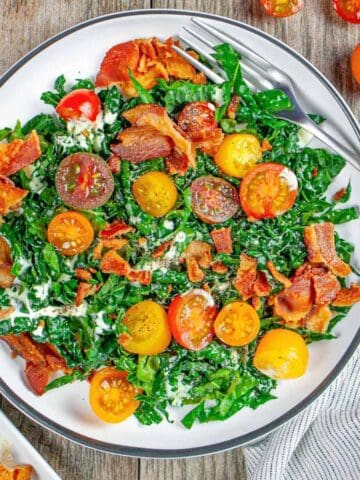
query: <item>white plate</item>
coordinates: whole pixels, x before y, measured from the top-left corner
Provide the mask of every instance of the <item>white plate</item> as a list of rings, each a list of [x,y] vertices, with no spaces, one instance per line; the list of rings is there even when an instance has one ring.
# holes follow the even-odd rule
[[[32,465],[34,472],[30,480],[61,480],[60,478],[48,464],[44,459],[32,446],[9,420],[1,410],[0,413],[0,456],[2,456],[5,450],[9,452],[14,465],[19,465],[23,464]]]
[[[148,427],[140,425],[134,417],[119,425],[106,425],[95,418],[88,406],[88,382],[72,384],[38,398],[32,394],[23,380],[23,363],[20,359],[13,361],[7,348],[1,344],[0,352],[1,376],[0,389],[9,400],[25,413],[46,427],[87,446],[115,453],[138,456],[169,457],[196,455],[224,450],[257,439],[291,418],[312,402],[329,384],[344,366],[359,342],[360,336],[359,323],[360,305],[356,305],[348,317],[336,327],[337,340],[310,345],[311,358],[308,373],[298,380],[280,383],[276,393],[278,398],[265,404],[255,411],[246,408],[227,421],[194,426],[189,432],[178,421],[184,414],[184,409],[173,409],[173,416],[177,421]],[[52,88],[55,77],[62,73],[70,80],[95,75],[106,50],[115,44],[132,38],[156,36],[166,38],[180,33],[182,25],[189,24],[193,12],[144,10],[114,14],[97,18],[76,26],[52,38],[31,52],[6,73],[0,82],[0,126],[13,125],[18,118],[24,121],[41,111],[49,110],[39,100],[41,92]],[[322,114],[329,119],[325,128],[335,136],[359,150],[360,131],[356,121],[342,98],[320,73],[303,58],[277,40],[250,26],[232,20],[198,13],[224,30],[236,36],[297,79],[302,92],[305,110]],[[351,176],[354,187],[360,184],[360,174],[347,166],[336,181],[333,190],[345,186]],[[354,221],[339,229],[343,236],[355,242],[359,237],[359,221]],[[360,204],[360,188],[353,189],[352,203]],[[360,266],[360,250],[358,245],[353,262]]]

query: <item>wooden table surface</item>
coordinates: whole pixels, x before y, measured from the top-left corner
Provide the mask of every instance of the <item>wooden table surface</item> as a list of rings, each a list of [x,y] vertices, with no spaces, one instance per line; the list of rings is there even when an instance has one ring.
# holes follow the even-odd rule
[[[306,57],[330,79],[344,96],[359,119],[360,115],[359,89],[351,78],[349,60],[349,54],[359,39],[359,27],[339,20],[331,7],[331,0],[305,1],[306,7],[302,13],[288,19],[276,20],[265,15],[259,5],[259,0],[79,0],[2,0],[0,12],[0,75],[29,50],[52,35],[83,20],[103,14],[124,10],[146,8],[165,8],[190,9],[219,14],[243,21],[260,28],[282,40]],[[223,480],[228,479],[245,480],[246,476],[243,455],[240,449],[216,455],[186,460],[147,460],[112,456],[78,446],[40,427],[21,414],[5,400],[0,398],[2,409],[35,447],[55,469],[63,480],[137,480]]]

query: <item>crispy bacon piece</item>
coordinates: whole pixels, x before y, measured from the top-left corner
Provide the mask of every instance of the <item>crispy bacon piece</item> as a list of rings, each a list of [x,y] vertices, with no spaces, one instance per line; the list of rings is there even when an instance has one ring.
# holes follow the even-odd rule
[[[257,296],[253,296],[251,299],[251,303],[253,307],[256,311],[258,311],[260,310],[262,305],[261,302],[260,298]]]
[[[124,259],[114,250],[110,250],[105,253],[102,259],[100,266],[102,272],[110,274],[115,274],[126,277],[131,273],[131,268],[128,262]]]
[[[270,151],[272,150],[272,146],[266,137],[262,142],[261,147],[262,152]]]
[[[182,261],[186,261],[187,272],[189,280],[194,283],[202,281],[205,275],[202,269],[206,269],[210,267],[212,259],[211,250],[211,246],[205,242],[195,240],[190,242],[182,256]]]
[[[289,279],[278,270],[272,261],[267,261],[267,266],[271,274],[275,279],[277,281],[282,284],[287,288],[289,288],[290,287],[292,283],[290,279]]]
[[[18,465],[12,468],[6,466],[0,463],[0,480],[31,480],[33,469],[31,465]]]
[[[217,253],[231,254],[233,251],[232,239],[231,234],[231,228],[227,228],[223,227],[223,228],[212,230],[210,234],[215,246]]]
[[[234,282],[234,286],[241,296],[244,301],[250,298],[254,295],[254,287],[257,277],[257,261],[255,258],[251,257],[244,253],[241,253],[240,258],[240,264]]]
[[[228,268],[226,265],[219,261],[216,261],[211,263],[211,268],[213,272],[220,274],[225,274],[228,272]]]
[[[330,321],[332,317],[332,314],[328,306],[321,305],[313,308],[309,314],[305,317],[304,324],[305,328],[313,332],[322,333],[326,332]]]
[[[92,275],[90,271],[86,269],[78,268],[76,268],[75,271],[75,275],[77,279],[84,281],[86,281],[86,282],[92,279]]]
[[[326,266],[337,276],[344,277],[350,274],[351,270],[350,266],[340,259],[336,253],[334,235],[334,225],[328,222],[317,224],[315,224],[305,227],[304,232],[304,239],[307,249],[309,262],[313,264],[322,264]]]
[[[149,89],[155,86],[158,78],[164,78],[167,82],[170,77],[188,79],[195,83],[205,83],[205,78],[203,74],[199,74],[192,66],[171,48],[173,43],[171,39],[164,43],[155,38],[148,39],[139,39],[126,42],[116,45],[107,52],[103,60],[98,74],[96,80],[96,86],[103,86],[116,85],[126,95],[132,97],[138,95],[132,83],[129,74],[130,69],[134,76],[144,88]]]
[[[202,152],[212,156],[216,154],[224,138],[224,134],[220,128],[215,128],[212,132],[206,139],[193,142],[196,148],[200,149]]]
[[[96,285],[84,282],[80,282],[78,286],[77,293],[75,301],[75,306],[80,306],[83,302],[85,298],[95,294],[99,289],[102,285]]]
[[[136,164],[152,158],[161,157],[167,157],[172,153],[173,143],[169,137],[162,134],[152,126],[136,126],[134,127],[130,127],[121,132],[117,137],[120,143],[111,145],[111,151],[120,157],[120,158]]]
[[[333,301],[340,289],[339,283],[336,277],[327,268],[321,267],[313,266],[306,262],[305,264],[299,267],[292,278],[292,285],[281,292],[275,297],[274,308],[274,314],[284,319],[286,323],[294,326],[294,322],[298,322],[311,314],[313,307],[329,305]]]
[[[188,170],[190,166],[189,164],[189,160],[186,154],[180,153],[174,149],[170,155],[165,160],[167,168],[170,174],[173,175],[177,174],[181,176],[185,175]]]
[[[234,120],[237,112],[238,106],[240,102],[240,97],[236,95],[233,95],[227,109],[227,117]]]
[[[255,281],[253,289],[256,296],[261,297],[265,297],[269,295],[271,291],[271,286],[268,281],[265,272],[261,271],[258,271],[256,281]]]
[[[285,323],[294,326],[294,323],[298,322],[308,315],[314,303],[314,296],[311,279],[310,275],[300,275],[294,277],[293,281],[291,286],[283,290],[275,297],[274,304],[274,314],[285,320]]]
[[[119,156],[113,153],[112,153],[109,158],[107,163],[111,171],[111,172],[115,174],[120,173],[121,167],[121,160]]]
[[[105,229],[100,232],[100,237],[103,239],[111,239],[125,234],[130,233],[135,231],[134,227],[129,226],[120,219],[118,219],[113,222],[105,227]]]
[[[17,172],[26,166],[36,161],[41,155],[40,142],[37,133],[33,130],[30,135],[26,140],[16,139],[9,143],[0,143],[0,176],[9,176]]]
[[[104,246],[103,244],[103,240],[99,240],[96,246],[94,247],[93,252],[93,257],[95,260],[99,260],[101,257]]]
[[[3,320],[9,318],[13,312],[14,313],[16,311],[15,307],[11,306],[12,307],[8,307],[0,309],[0,320]]]
[[[131,271],[127,277],[128,279],[129,280],[133,282],[137,282],[143,285],[147,285],[151,284],[151,282],[152,276],[150,271],[142,270],[131,270]]]
[[[0,288],[10,288],[12,285],[15,277],[11,273],[12,265],[11,252],[10,247],[4,238],[0,236]]]
[[[65,373],[69,372],[65,361],[60,355],[57,350],[53,345],[46,343],[39,343],[32,339],[28,333],[22,333],[19,335],[8,335],[0,337],[10,346],[14,353],[23,357],[26,362],[25,375],[32,390],[38,395],[42,395],[50,379],[51,373],[60,370]]]
[[[344,288],[339,291],[335,299],[332,303],[333,306],[340,307],[345,307],[350,306],[360,301],[360,285],[356,284],[352,284],[350,288]]]
[[[339,202],[342,199],[346,192],[346,188],[344,187],[339,190],[333,195],[333,199],[335,202]]]
[[[190,80],[194,83],[202,84],[206,83],[206,79],[203,73],[197,73],[193,66],[174,51],[171,47],[175,43],[171,37],[165,43],[161,42],[156,38],[154,38],[153,43],[159,60],[165,67],[170,77]],[[194,52],[189,52],[194,58],[198,58],[197,54]]]
[[[5,215],[12,211],[17,209],[20,205],[22,201],[28,193],[28,191],[17,187],[15,185],[10,179],[0,175],[0,215]]]
[[[150,126],[154,128],[163,135],[171,138],[177,151],[186,155],[189,161],[189,165],[194,168],[195,164],[195,148],[193,144],[177,126],[168,115],[165,108],[154,104],[141,104],[123,113],[123,117],[127,120],[134,126]]]
[[[155,258],[161,258],[170,247],[172,242],[170,241],[166,241],[157,247],[152,254],[152,257]]]
[[[315,297],[314,301],[315,305],[327,305],[331,303],[335,298],[337,294],[341,288],[336,276],[326,269],[321,267],[319,268],[313,267],[311,270],[311,277],[312,279]]]
[[[140,237],[138,240],[138,242],[139,246],[145,248],[147,245],[147,239],[144,237]]]
[[[129,241],[127,239],[123,238],[112,238],[114,239],[103,240],[103,247],[106,248],[111,249],[118,250],[122,248],[127,245]]]

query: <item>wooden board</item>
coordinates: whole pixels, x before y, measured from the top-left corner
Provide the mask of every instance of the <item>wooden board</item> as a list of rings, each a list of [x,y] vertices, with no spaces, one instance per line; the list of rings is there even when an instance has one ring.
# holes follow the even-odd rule
[[[359,89],[350,76],[349,54],[358,40],[358,26],[340,21],[332,10],[331,1],[307,2],[305,11],[289,19],[275,20],[266,16],[259,5],[259,0],[72,0],[2,0],[0,12],[0,30],[2,34],[0,45],[0,74],[33,47],[56,33],[81,21],[99,15],[127,9],[148,8],[167,8],[190,9],[209,12],[231,17],[254,25],[284,41],[307,58],[329,78],[346,98],[356,115],[360,116]],[[158,480],[246,480],[243,455],[240,449],[221,454],[186,460],[140,460],[114,456],[93,451],[74,444],[38,426],[21,414],[5,400],[0,398],[1,407],[15,424],[56,470],[63,480]]]

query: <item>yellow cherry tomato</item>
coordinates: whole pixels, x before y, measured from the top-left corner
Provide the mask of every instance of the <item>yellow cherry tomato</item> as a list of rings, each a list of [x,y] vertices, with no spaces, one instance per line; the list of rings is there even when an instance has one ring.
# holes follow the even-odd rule
[[[254,366],[259,370],[273,378],[278,379],[292,379],[302,376],[306,371],[309,358],[309,353],[307,345],[301,335],[293,331],[285,329],[274,329],[267,332],[261,339],[257,347],[254,358]]]
[[[237,301],[228,304],[223,307],[219,313],[215,321],[214,326],[216,336],[224,343],[231,346],[243,346],[248,344],[255,339],[259,332],[260,328],[260,322],[258,314],[252,306],[245,302]]]
[[[255,164],[261,160],[262,156],[262,152],[261,145],[257,137],[251,134],[243,133],[234,133],[225,137],[218,150],[214,158],[215,162],[224,174],[241,179]]]
[[[135,198],[142,210],[157,218],[163,216],[173,208],[177,199],[177,190],[174,183],[169,176],[162,172],[156,171],[151,171],[137,178],[133,185],[132,190]]]
[[[72,211],[69,211],[59,214],[54,217],[48,226],[47,235],[48,241],[60,251],[62,255],[71,256],[81,253],[89,248],[94,238],[94,230],[91,223],[85,216],[78,212]]]
[[[135,386],[128,382],[127,377],[127,372],[118,370],[112,367],[106,367],[96,372],[91,379],[89,395],[89,399],[90,405],[95,414],[103,421],[111,423],[118,423],[124,420],[134,413],[140,403],[135,397],[141,392]]]
[[[165,351],[171,341],[171,334],[167,314],[163,307],[153,301],[145,300],[129,308],[126,312],[122,323],[127,327],[128,332],[121,334],[118,340],[124,349],[132,353],[143,355],[155,355]]]

